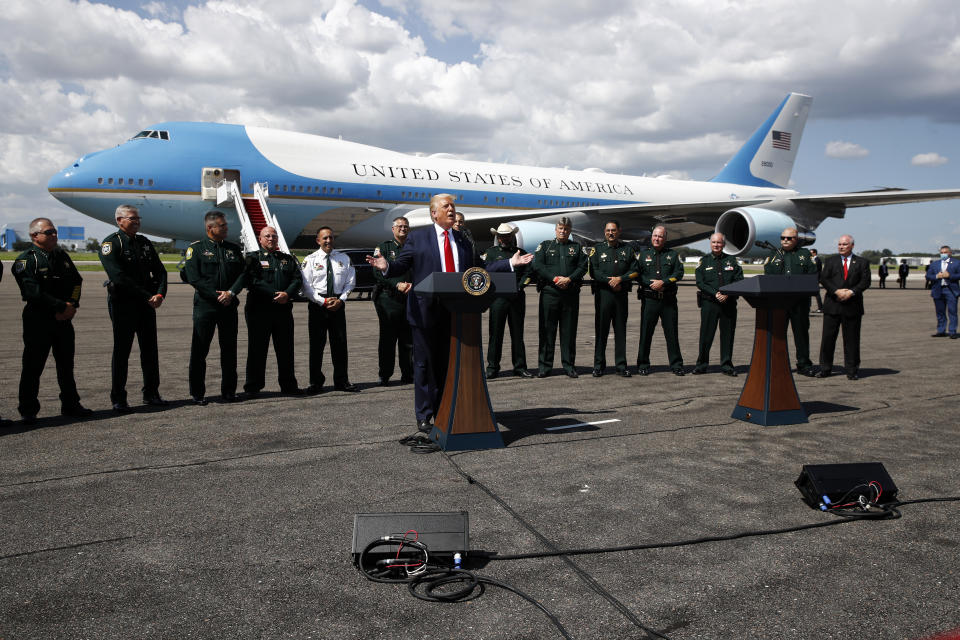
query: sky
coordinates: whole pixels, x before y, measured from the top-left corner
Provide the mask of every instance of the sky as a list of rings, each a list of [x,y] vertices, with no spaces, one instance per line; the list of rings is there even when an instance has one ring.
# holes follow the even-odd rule
[[[46,192],[48,178],[85,153],[114,146],[155,122],[197,120],[266,126],[342,138],[408,153],[449,152],[465,159],[572,168],[601,167],[610,173],[711,179],[789,91],[810,94],[814,99],[790,185],[805,194],[869,190],[877,187],[960,188],[960,4],[952,0],[837,0],[827,3],[774,0],[525,0],[521,2],[460,0],[215,0],[137,1],[6,0],[0,21],[0,224],[45,216],[87,226],[88,235],[104,236],[111,228],[71,211]],[[942,244],[960,245],[960,201],[851,209],[843,220],[827,220],[817,230],[817,248],[831,253],[840,234],[852,233],[858,250],[934,251]]]

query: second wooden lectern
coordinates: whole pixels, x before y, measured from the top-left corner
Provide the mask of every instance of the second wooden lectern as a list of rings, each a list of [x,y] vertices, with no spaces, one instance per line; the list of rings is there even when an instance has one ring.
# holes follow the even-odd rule
[[[731,417],[766,426],[806,423],[808,419],[799,399],[791,371],[787,342],[787,322],[786,309],[803,297],[815,295],[819,287],[816,275],[760,275],[721,287],[720,292],[745,298],[756,311],[755,337],[750,369],[739,400]]]
[[[421,295],[431,295],[438,299],[451,314],[450,354],[441,402],[429,438],[446,450],[484,449],[504,447],[491,404],[484,374],[484,364],[481,340],[481,315],[490,305],[495,297],[516,295],[516,275],[512,272],[490,273],[478,266],[463,272],[435,272],[416,285],[415,292]]]

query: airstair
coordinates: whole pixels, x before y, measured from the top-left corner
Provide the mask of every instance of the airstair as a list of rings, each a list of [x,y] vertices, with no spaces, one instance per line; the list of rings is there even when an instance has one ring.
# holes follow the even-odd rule
[[[269,194],[265,183],[254,182],[253,197],[244,198],[237,181],[223,181],[217,187],[217,202],[218,206],[226,202],[234,203],[241,226],[241,241],[245,253],[259,250],[258,236],[261,230],[268,225],[277,229],[279,250],[285,253],[290,253],[286,240],[275,216],[270,213],[267,201]]]

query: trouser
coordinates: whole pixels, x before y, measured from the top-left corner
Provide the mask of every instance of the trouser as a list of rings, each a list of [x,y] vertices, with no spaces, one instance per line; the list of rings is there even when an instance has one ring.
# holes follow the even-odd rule
[[[539,346],[538,367],[540,372],[549,372],[553,366],[557,332],[559,326],[561,359],[564,370],[573,371],[575,367],[575,349],[579,308],[579,288],[569,291],[563,291],[547,287],[542,290],[539,302]]]
[[[73,371],[75,343],[74,329],[71,321],[56,321],[53,311],[41,310],[35,311],[26,307],[22,313],[24,350],[23,351],[21,376],[19,386],[19,413],[23,416],[34,416],[39,412],[40,406],[38,399],[40,380],[47,358],[51,351],[55,361],[62,409],[72,409],[80,404]]]
[[[847,374],[857,373],[860,363],[860,335],[862,316],[858,315],[844,316],[837,314],[824,314],[820,356],[820,362],[821,370],[829,373],[832,368],[837,337],[841,327],[843,334],[844,367]]]
[[[879,278],[879,288],[886,288],[885,284],[886,276]]]
[[[798,372],[813,366],[809,354],[810,298],[804,298],[787,309],[787,318],[793,334],[796,356],[796,365]]]
[[[733,344],[737,319],[737,307],[736,302],[731,300],[723,304],[707,299],[702,300],[699,351],[696,366],[705,368],[709,363],[710,352],[718,326],[720,331],[720,364],[722,370],[733,370],[732,357]]]
[[[379,322],[378,361],[379,378],[388,379],[394,374],[394,366],[395,356],[399,351],[399,366],[402,378],[410,380],[413,376],[413,339],[410,325],[406,317],[406,310],[405,299],[396,298],[386,291],[382,291],[374,297],[374,305]]]
[[[907,278],[906,276],[901,276],[899,279],[899,288],[904,289],[902,288],[906,288],[906,284]]]
[[[956,295],[948,289],[942,288],[939,297],[933,298],[935,307],[937,322],[937,333],[943,333],[956,334],[958,323],[958,300]]]
[[[125,403],[127,399],[126,385],[128,378],[128,364],[135,334],[138,341],[143,382],[142,392],[144,398],[158,396],[160,382],[157,337],[156,311],[143,300],[125,300],[110,296],[108,300],[108,310],[113,329],[113,352],[111,364],[112,380],[110,397],[112,403]]]
[[[525,295],[521,289],[513,299],[496,298],[490,306],[488,318],[488,334],[487,371],[488,375],[495,375],[499,372],[502,353],[505,329],[508,325],[511,337],[511,354],[513,371],[527,370],[525,347],[523,336],[523,329],[525,314]]]
[[[417,420],[428,420],[435,417],[443,394],[450,354],[450,315],[442,311],[432,327],[413,327],[414,357],[415,412]]]
[[[626,328],[628,316],[628,295],[626,290],[618,291],[598,287],[594,292],[595,314],[595,346],[594,369],[602,370],[606,368],[606,349],[609,332],[612,323],[614,334],[614,355],[616,370],[625,371],[627,367],[626,350]]]
[[[237,306],[214,305],[203,301],[195,301],[193,313],[193,330],[189,368],[189,393],[195,398],[204,398],[206,390],[205,382],[206,360],[214,333],[217,333],[220,350],[221,378],[221,394],[226,395],[235,394],[237,383],[237,347],[238,319]]]
[[[255,301],[252,305],[249,297],[244,309],[248,332],[248,345],[244,391],[254,393],[258,392],[265,387],[265,371],[269,345],[272,338],[278,369],[278,384],[282,392],[291,392],[299,389],[295,374],[294,343],[294,325],[292,303],[278,304],[268,301]]]
[[[341,305],[337,310],[330,310],[319,304],[310,301],[308,309],[309,341],[309,368],[310,384],[320,386],[324,385],[325,379],[322,369],[323,353],[329,337],[335,387],[348,384],[348,361],[345,305]]]
[[[655,298],[643,297],[641,307],[641,332],[638,353],[637,365],[639,369],[649,368],[650,364],[649,355],[653,336],[658,320],[661,324],[666,342],[670,369],[675,370],[683,368],[683,361],[679,345],[678,332],[678,311],[677,300],[675,296],[664,298]]]

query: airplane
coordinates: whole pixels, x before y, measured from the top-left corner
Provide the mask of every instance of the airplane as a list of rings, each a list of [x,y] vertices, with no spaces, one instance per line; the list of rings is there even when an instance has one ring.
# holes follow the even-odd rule
[[[115,148],[87,154],[51,178],[47,189],[56,199],[86,215],[113,224],[116,206],[130,203],[141,209],[143,233],[170,238],[182,247],[203,235],[203,213],[215,208],[226,213],[232,238],[255,250],[257,228],[272,217],[293,248],[314,248],[318,227],[332,226],[340,246],[371,247],[391,236],[392,219],[403,214],[413,227],[430,224],[428,201],[436,193],[451,193],[476,238],[488,238],[489,228],[506,221],[517,229],[518,245],[532,251],[542,240],[553,239],[555,222],[564,215],[572,221],[575,237],[586,242],[600,241],[605,222],[614,217],[621,222],[623,239],[647,243],[653,225],[664,224],[671,246],[697,241],[718,230],[727,236],[726,253],[742,258],[766,255],[785,227],[797,226],[802,246],[814,243],[816,227],[827,217],[843,217],[847,208],[960,198],[960,189],[934,190],[884,189],[864,192],[805,195],[787,187],[813,98],[791,92],[714,178],[707,182],[610,174],[599,169],[571,170],[461,160],[449,154],[410,155],[334,138],[252,126],[197,122],[165,122],[151,126]]]

